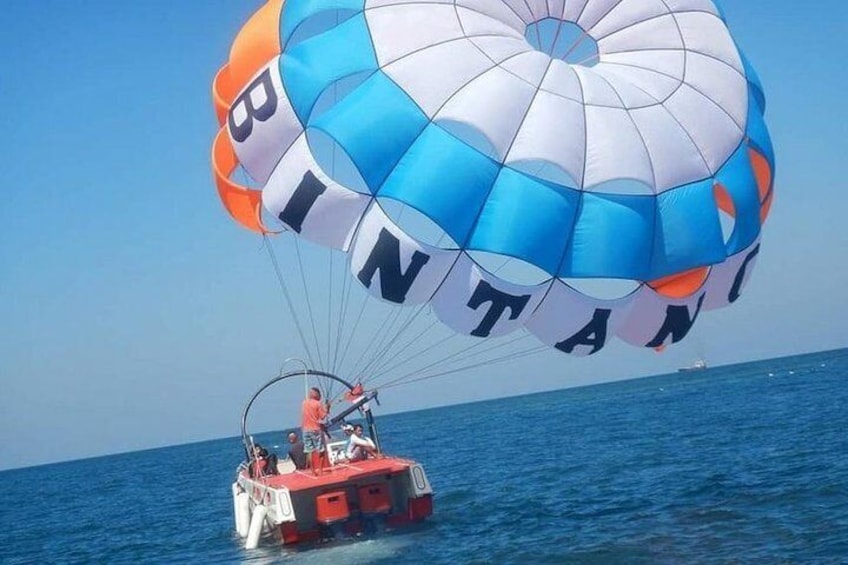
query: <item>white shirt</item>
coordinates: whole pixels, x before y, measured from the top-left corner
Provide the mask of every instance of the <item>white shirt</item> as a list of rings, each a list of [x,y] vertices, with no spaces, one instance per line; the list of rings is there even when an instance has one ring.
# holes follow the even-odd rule
[[[369,447],[373,449],[377,449],[374,443],[370,438],[357,436],[354,432],[350,437],[346,452],[347,459],[354,459],[363,458],[366,452],[362,447]]]

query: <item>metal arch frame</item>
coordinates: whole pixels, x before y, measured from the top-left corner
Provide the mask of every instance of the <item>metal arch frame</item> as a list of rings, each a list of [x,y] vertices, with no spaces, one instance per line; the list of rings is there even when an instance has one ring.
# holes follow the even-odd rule
[[[304,369],[286,372],[273,378],[262,386],[250,399],[243,410],[241,422],[241,433],[247,461],[252,458],[252,440],[247,431],[247,420],[250,409],[257,398],[267,389],[279,382],[288,378],[311,375],[328,378],[339,382],[350,390],[354,390],[354,385],[336,375],[323,371],[308,368],[304,362]],[[376,392],[367,393],[365,398],[332,420],[331,424],[337,423],[341,416],[347,415],[355,409],[360,407],[369,400],[376,399]],[[375,424],[370,410],[366,410],[366,420],[374,443],[379,447]]]

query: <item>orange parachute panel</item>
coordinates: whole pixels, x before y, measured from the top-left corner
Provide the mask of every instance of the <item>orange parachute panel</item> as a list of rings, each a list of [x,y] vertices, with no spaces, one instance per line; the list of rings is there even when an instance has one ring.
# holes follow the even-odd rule
[[[771,170],[767,160],[764,156],[753,148],[749,148],[748,153],[754,172],[757,183],[759,193],[761,202],[764,201],[770,189],[771,183]]]
[[[280,31],[280,22],[283,0],[270,0],[255,13],[243,27],[235,39],[230,52],[229,65],[229,79],[239,91],[259,70],[263,66],[280,53],[281,49]]]
[[[769,213],[773,198],[772,182],[773,176],[772,171],[767,159],[759,152],[752,148],[749,148],[748,153],[754,172],[758,188],[761,205],[760,216],[761,224],[764,224]]]
[[[702,286],[706,279],[709,272],[709,267],[700,267],[658,279],[648,282],[648,285],[660,295],[670,298],[684,298],[692,295]]]
[[[716,182],[713,187],[714,197],[719,208],[721,210],[734,218],[736,217],[736,213],[735,206],[731,197],[727,191],[725,186],[720,183]]]
[[[263,225],[261,219],[261,191],[249,189],[230,180],[230,176],[239,164],[225,127],[221,128],[213,141],[212,163],[215,180],[221,200],[227,210],[236,221],[247,229],[263,234],[273,233]]]
[[[212,91],[213,102],[216,116],[219,126],[223,126],[226,120],[229,109],[235,94],[232,88],[232,83],[229,78],[229,65],[224,65],[218,72],[213,80]]]
[[[223,125],[227,113],[236,95],[259,70],[263,66],[280,53],[281,47],[279,28],[283,0],[271,0],[254,14],[242,28],[235,39],[230,52],[229,62],[220,69],[213,81],[213,100],[219,125]]]
[[[281,47],[279,28],[283,0],[270,0],[248,20],[239,32],[230,51],[229,62],[220,69],[213,80],[212,89],[214,108],[219,125],[223,126],[235,96],[262,67],[279,54]],[[261,191],[250,189],[229,180],[239,163],[226,129],[222,127],[213,141],[212,158],[213,171],[220,198],[226,209],[235,220],[244,227],[262,234],[273,233],[265,227],[261,219]]]

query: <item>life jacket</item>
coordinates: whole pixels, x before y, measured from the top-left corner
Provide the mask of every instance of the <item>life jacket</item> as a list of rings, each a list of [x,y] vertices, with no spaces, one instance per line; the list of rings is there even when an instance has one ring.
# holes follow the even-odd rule
[[[249,476],[252,478],[263,476],[268,474],[268,459],[261,457],[252,461],[249,466]]]

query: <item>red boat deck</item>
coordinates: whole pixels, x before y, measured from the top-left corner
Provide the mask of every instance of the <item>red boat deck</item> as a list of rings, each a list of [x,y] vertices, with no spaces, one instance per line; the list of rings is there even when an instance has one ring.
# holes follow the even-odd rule
[[[285,474],[268,476],[256,481],[265,484],[272,488],[284,487],[293,492],[310,489],[327,487],[340,483],[356,481],[373,476],[405,472],[410,466],[410,461],[393,457],[382,457],[375,459],[369,459],[352,463],[346,463],[324,468],[322,474],[316,476],[309,470],[299,470]]]

